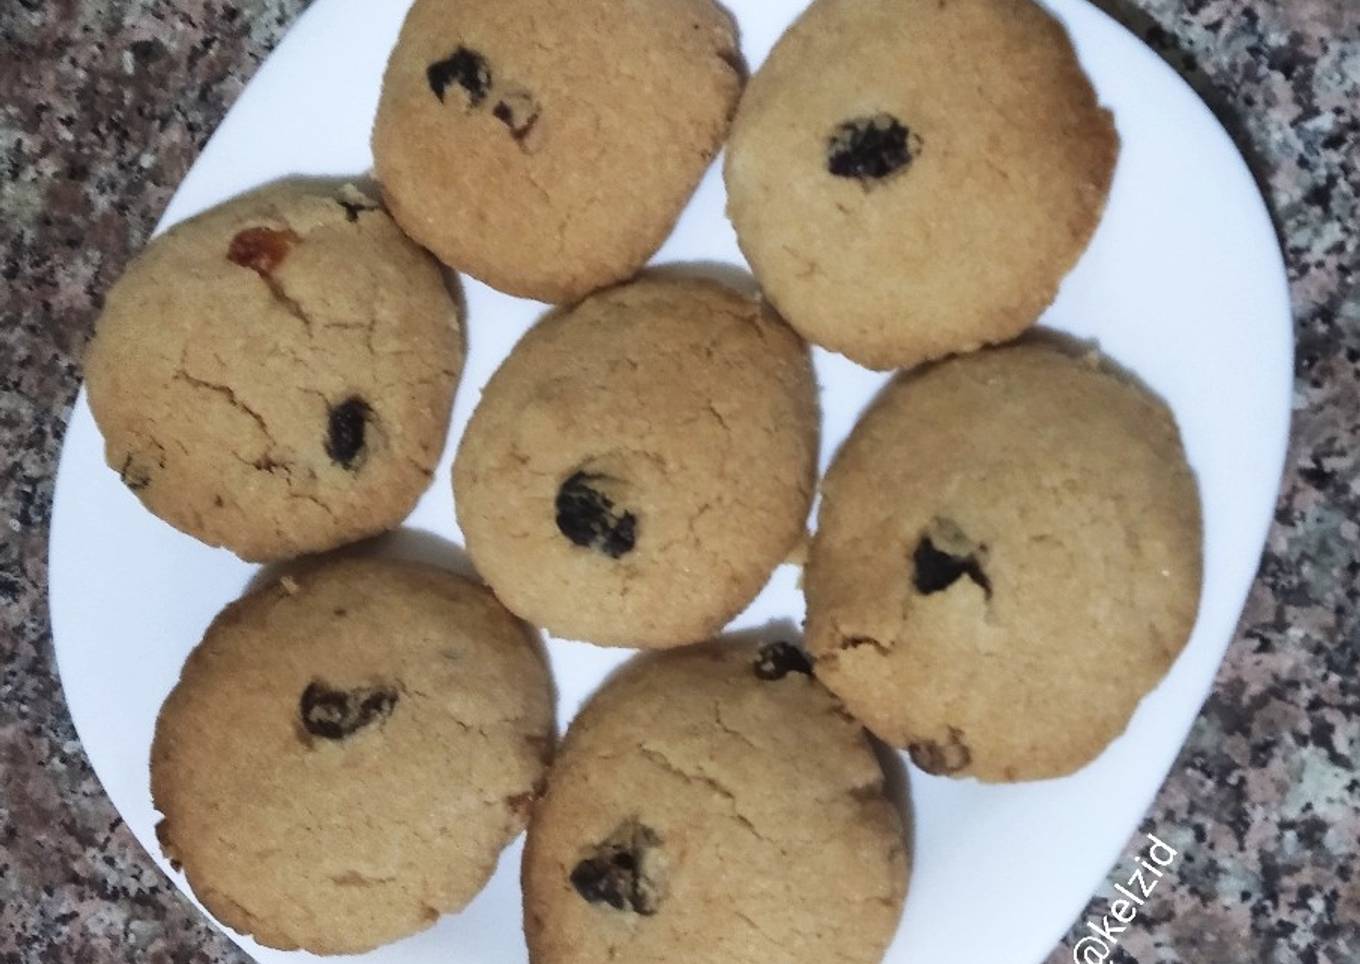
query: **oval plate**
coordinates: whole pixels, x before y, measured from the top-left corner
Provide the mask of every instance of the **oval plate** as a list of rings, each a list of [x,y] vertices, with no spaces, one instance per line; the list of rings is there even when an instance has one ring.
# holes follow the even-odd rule
[[[1177,75],[1127,31],[1083,0],[1053,0],[1050,7],[1065,21],[1103,103],[1114,111],[1123,144],[1107,217],[1042,323],[1096,343],[1166,398],[1176,415],[1205,500],[1205,584],[1197,628],[1166,681],[1143,702],[1126,733],[1096,762],[1067,779],[1012,786],[986,786],[910,772],[916,853],[909,900],[889,962],[961,960],[1038,961],[1048,954],[1112,866],[1158,789],[1208,692],[1251,585],[1274,505],[1287,441],[1292,380],[1292,324],[1285,275],[1273,228],[1247,167],[1211,114]],[[57,661],[72,717],[95,771],[129,827],[177,884],[155,841],[147,762],[155,717],[187,654],[218,610],[246,587],[255,568],[176,532],[147,513],[102,460],[102,445],[82,392],[72,415],[59,468],[50,549],[50,600]],[[368,138],[383,68],[407,5],[403,0],[319,0],[301,18],[233,107],[169,205],[160,229],[251,187],[289,174],[357,176],[371,165]],[[452,512],[448,462],[486,380],[542,308],[465,279],[470,350],[448,447],[433,484],[402,531],[379,545],[395,554],[448,558],[444,539],[462,543]],[[520,844],[508,849],[491,884],[464,913],[444,918],[430,930],[364,957],[371,962],[524,962],[517,876]],[[724,212],[724,190],[715,165],[656,261],[744,264]],[[815,359],[824,394],[823,468],[885,378],[818,350]],[[563,727],[606,673],[629,654],[551,639]],[[749,64],[756,67],[804,4],[732,0]],[[798,625],[803,612],[795,568],[785,565],[733,628]],[[264,963],[309,957],[272,951],[232,934],[241,946]]]

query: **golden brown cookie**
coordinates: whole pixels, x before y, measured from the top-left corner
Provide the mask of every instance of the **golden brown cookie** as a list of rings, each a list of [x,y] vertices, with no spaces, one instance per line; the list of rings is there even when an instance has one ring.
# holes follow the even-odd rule
[[[733,126],[725,170],[731,216],[743,250],[773,305],[808,339],[875,369],[901,367],[1014,337],[1034,323],[1086,247],[1104,207],[1119,146],[1111,117],[1099,104],[1061,24],[1031,0],[817,0],[781,40],[750,84]]]
[[[636,273],[662,244],[722,143],[744,81],[734,23],[712,0],[415,0],[388,64],[373,137],[376,172],[393,215],[409,234],[447,263],[509,294],[564,304]]]
[[[148,246],[109,293],[84,364],[90,405],[105,440],[106,459],[149,510],[180,530],[251,561],[274,560],[327,549],[396,527],[427,487],[444,445],[463,354],[457,308],[437,264],[405,237],[376,203],[350,188],[336,191],[302,183],[277,185],[233,200],[171,229]]]
[[[856,428],[824,481],[819,521],[805,577],[808,643],[820,678],[884,741],[909,749],[916,764],[929,771],[997,782],[1067,775],[1096,757],[1125,727],[1138,702],[1161,680],[1184,645],[1196,618],[1201,579],[1201,522],[1197,488],[1172,415],[1158,399],[1086,358],[1034,341],[946,361],[894,382]]]
[[[315,565],[232,604],[216,619],[190,658],[158,718],[151,762],[153,803],[164,816],[156,832],[169,859],[181,865],[196,896],[224,923],[270,947],[328,953],[360,953],[427,927],[441,914],[460,910],[485,885],[502,849],[523,829],[553,742],[552,695],[547,669],[526,628],[502,608],[487,589],[433,567],[379,560],[348,560]]]
[[[710,637],[748,604],[804,532],[814,483],[817,436],[815,386],[806,345],[759,302],[713,282],[653,276],[594,295],[573,310],[549,315],[524,337],[490,381],[460,445],[453,473],[458,520],[478,569],[510,610],[560,636],[611,645],[658,648],[695,642]]]
[[[532,818],[523,866],[526,935],[534,964],[584,964],[612,960],[637,964],[877,964],[895,932],[908,880],[901,819],[885,793],[884,776],[862,729],[812,677],[806,657],[785,643],[759,650],[747,645],[710,645],[642,658],[605,686],[574,721]]]

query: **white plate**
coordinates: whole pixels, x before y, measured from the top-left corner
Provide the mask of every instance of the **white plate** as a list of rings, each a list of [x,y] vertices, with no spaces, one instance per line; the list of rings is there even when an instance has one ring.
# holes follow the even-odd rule
[[[1092,340],[1166,397],[1177,415],[1205,502],[1205,587],[1197,629],[1167,680],[1142,704],[1129,729],[1097,762],[1066,780],[993,788],[911,772],[916,848],[910,897],[889,961],[1037,961],[1052,949],[1108,871],[1155,794],[1208,690],[1251,585],[1272,511],[1287,440],[1292,374],[1292,325],[1283,268],[1272,226],[1248,170],[1211,114],[1167,66],[1120,26],[1081,0],[1053,0],[1104,103],[1113,108],[1124,144],[1107,215],[1088,253],[1043,322]],[[147,763],[156,712],[212,616],[247,585],[254,568],[178,533],[149,515],[102,461],[101,444],[82,393],[72,415],[57,482],[50,556],[51,609],[57,659],[71,714],[93,766],[131,830],[176,883],[154,839]],[[355,175],[370,166],[368,139],[382,69],[406,7],[404,0],[317,0],[235,104],[171,203],[162,228],[250,187],[288,174]],[[446,458],[407,526],[462,543],[452,513],[448,463],[484,382],[541,308],[467,281],[470,352]],[[375,962],[523,962],[516,846],[507,852],[491,885],[464,913],[364,959]],[[715,167],[657,260],[743,263],[723,211],[724,192]],[[825,415],[823,467],[885,377],[818,351]],[[563,727],[597,683],[626,653],[555,640],[550,643]],[[728,0],[742,27],[745,53],[755,67],[803,4]],[[735,626],[748,628],[803,616],[796,570],[785,566]],[[388,542],[400,553],[428,551],[431,543],[412,534]],[[233,934],[261,962],[306,957],[267,950]]]

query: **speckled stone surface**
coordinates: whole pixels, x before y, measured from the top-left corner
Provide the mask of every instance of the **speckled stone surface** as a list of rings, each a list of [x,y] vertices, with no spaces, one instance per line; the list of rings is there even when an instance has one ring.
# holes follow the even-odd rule
[[[1355,0],[1096,0],[1186,75],[1224,121],[1249,159],[1275,214],[1290,269],[1299,349],[1292,453],[1260,577],[1214,691],[1143,827],[1182,851],[1174,871],[1123,936],[1114,962],[1360,962],[1360,390],[1360,4]],[[46,545],[55,462],[78,381],[78,360],[103,292],[151,229],[175,186],[233,99],[302,5],[296,0],[3,0],[0,14],[0,622],[0,962],[222,962],[244,958],[203,920],[149,861],[104,797],[72,729],[55,675],[46,606]],[[1145,844],[1136,836],[1087,912],[1098,922]],[[1069,961],[1086,928],[1076,925],[1049,962]]]

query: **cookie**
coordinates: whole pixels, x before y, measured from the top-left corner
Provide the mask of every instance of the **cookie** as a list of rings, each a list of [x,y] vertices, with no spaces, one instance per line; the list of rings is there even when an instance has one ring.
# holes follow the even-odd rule
[[[523,862],[526,937],[534,964],[571,964],[615,960],[638,964],[877,963],[894,935],[906,887],[907,872],[902,821],[885,793],[884,775],[862,729],[811,676],[805,655],[785,643],[759,650],[747,645],[711,645],[644,657],[604,687],[573,723],[532,818]]]
[[[463,354],[458,311],[438,264],[405,237],[375,202],[351,188],[332,191],[306,183],[275,186],[241,197],[173,228],[148,246],[109,293],[84,364],[90,405],[105,441],[107,462],[153,514],[209,545],[227,547],[246,560],[266,561],[320,551],[388,530],[404,519],[429,483],[445,441]]]
[[[1060,22],[1029,0],[817,0],[779,42],[750,85],[733,126],[725,169],[730,215],[743,250],[768,297],[786,319],[809,340],[875,369],[901,367],[1013,338],[1035,322],[1087,245],[1105,205],[1119,146],[1111,116],[1099,104]]]
[[[522,830],[542,779],[553,736],[552,692],[546,666],[528,632],[484,588],[430,566],[369,559],[330,562],[292,575],[225,608],[191,655],[157,720],[150,767],[154,805],[164,816],[156,831],[167,857],[182,867],[196,896],[220,921],[270,947],[328,954],[359,953],[425,928],[441,914],[461,909],[485,885],[503,848]]]
[[[661,648],[707,639],[747,605],[803,534],[814,486],[817,433],[815,386],[806,345],[760,303],[717,283],[655,275],[593,296],[571,311],[550,314],[524,337],[490,381],[461,443],[453,473],[458,520],[477,568],[511,611],[559,636],[609,645]]]
[[[448,264],[508,294],[557,303],[574,302],[595,289],[632,277],[661,246],[723,141],[744,81],[734,22],[710,0],[415,0],[386,70],[372,141],[376,172],[391,212],[408,234]]]
[[[950,360],[895,381],[852,433],[824,481],[818,526],[805,575],[808,640],[818,675],[879,738],[906,749],[925,771],[995,782],[1064,776],[1091,761],[1124,729],[1140,699],[1162,679],[1186,642],[1196,617],[1201,580],[1201,520],[1197,489],[1172,415],[1159,399],[1086,358],[1032,338],[1024,343]]]

